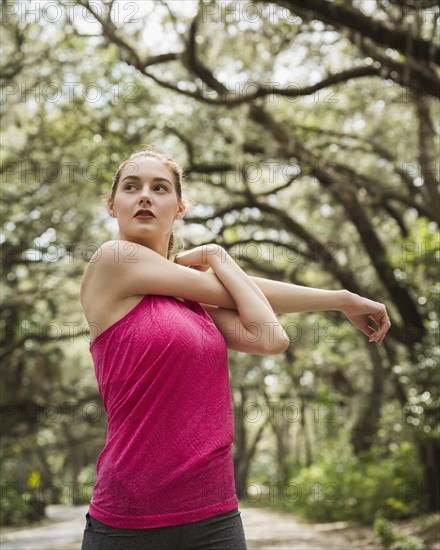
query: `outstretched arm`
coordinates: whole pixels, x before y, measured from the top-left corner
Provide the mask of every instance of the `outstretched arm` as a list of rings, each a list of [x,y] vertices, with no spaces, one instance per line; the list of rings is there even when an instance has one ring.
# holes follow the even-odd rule
[[[376,341],[380,346],[391,325],[387,311],[383,304],[360,296],[346,290],[326,290],[301,286],[282,282],[278,282],[258,277],[251,277],[263,292],[271,305],[275,313],[282,313],[305,312],[334,310],[343,312],[351,323],[359,330],[369,337],[371,341]],[[373,320],[377,326],[376,330],[368,325],[369,318]]]
[[[369,337],[370,341],[376,341],[380,346],[391,325],[387,311],[384,304],[362,297],[347,290],[326,290],[296,285],[253,276],[248,276],[253,280],[263,293],[276,314],[302,312],[325,311],[331,310],[343,312],[351,323],[359,330]],[[238,309],[229,291],[221,285],[216,285],[216,296],[217,304],[224,308]],[[209,265],[190,265],[193,269],[204,271],[209,270]],[[368,325],[370,318],[377,326],[376,330]],[[215,274],[208,274],[215,278]]]
[[[279,282],[259,277],[250,276],[263,292],[270,303],[275,313],[290,313],[301,312],[324,311],[332,310],[343,311],[350,301],[350,292],[343,290],[325,290],[301,286],[283,282]]]

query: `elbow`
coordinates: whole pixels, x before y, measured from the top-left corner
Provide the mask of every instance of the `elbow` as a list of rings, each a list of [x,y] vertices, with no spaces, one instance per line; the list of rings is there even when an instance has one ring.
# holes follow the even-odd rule
[[[246,341],[237,346],[233,342],[229,347],[233,349],[247,353],[252,353],[260,355],[276,355],[286,351],[290,343],[289,337],[282,327],[279,324],[276,330],[269,330],[262,334],[256,335],[246,330]]]
[[[264,349],[264,355],[276,355],[285,352],[289,346],[290,342],[286,334],[284,337],[272,340],[272,341],[265,342]]]

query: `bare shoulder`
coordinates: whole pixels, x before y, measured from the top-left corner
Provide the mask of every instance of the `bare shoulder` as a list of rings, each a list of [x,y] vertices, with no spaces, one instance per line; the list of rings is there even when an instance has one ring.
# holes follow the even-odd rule
[[[110,293],[119,294],[119,289],[118,280],[111,281],[113,275],[115,275],[131,264],[140,262],[137,256],[138,247],[146,248],[130,241],[118,240],[111,240],[105,242],[99,246],[89,261],[86,267],[81,284],[81,297],[83,289],[92,285],[92,281],[96,283],[108,283],[100,289],[106,292],[106,294]]]
[[[127,252],[127,248],[122,248],[126,241],[108,241],[99,247],[86,266],[80,288],[80,299],[86,319],[90,329],[90,336],[92,340],[109,327],[124,316],[142,300],[143,295],[124,295],[119,285],[114,283],[118,259],[118,251]]]
[[[126,266],[130,264],[139,262],[138,256],[139,250],[148,251],[148,249],[144,246],[134,242],[123,240],[114,239],[114,240],[107,241],[100,245],[90,260],[89,266],[95,267],[102,269],[107,269],[110,267],[117,267]]]
[[[117,241],[107,241],[98,247],[86,266],[81,282],[80,289],[80,300],[83,305],[90,296],[91,292],[99,287],[101,283],[107,282],[107,286],[101,287],[101,293],[108,294],[112,292],[112,285],[109,285],[108,276],[104,275],[106,271],[108,275],[108,269],[113,264],[111,256],[112,252],[111,247],[115,245],[117,246]]]

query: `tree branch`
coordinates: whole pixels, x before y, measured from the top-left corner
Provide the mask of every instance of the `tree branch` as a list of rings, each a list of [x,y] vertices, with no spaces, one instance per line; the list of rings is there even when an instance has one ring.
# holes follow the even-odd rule
[[[417,36],[409,35],[408,31],[392,28],[387,24],[367,16],[347,2],[333,2],[326,0],[258,0],[259,3],[275,3],[288,9],[297,15],[306,14],[333,26],[338,29],[342,27],[361,33],[362,36],[366,36],[382,46],[395,49],[405,55],[409,54],[415,59],[421,63],[429,65],[433,62],[440,66],[440,49],[433,44]],[[411,42],[411,51],[407,51],[409,38]]]
[[[395,279],[391,267],[388,263],[386,252],[367,214],[358,201],[357,194],[340,175],[332,164],[332,172],[320,163],[318,158],[296,142],[290,153],[301,159],[311,167],[312,174],[316,177],[318,181],[334,195],[338,203],[342,204],[348,217],[356,228],[360,238],[379,278],[393,299],[395,305],[398,309],[404,323],[417,326],[418,332],[414,333],[414,337],[420,338],[425,332],[422,319],[411,296],[406,288],[401,287]],[[263,109],[252,105],[251,112],[252,118],[264,127],[266,132],[270,132],[284,147],[291,141],[285,129],[274,120],[272,116]],[[333,267],[330,262],[326,267],[330,271]],[[346,275],[342,273],[338,275],[338,279],[344,281],[340,277]],[[352,289],[347,284],[343,283],[344,288]],[[273,208],[265,204],[264,208],[268,209]],[[286,220],[288,226],[290,218]]]

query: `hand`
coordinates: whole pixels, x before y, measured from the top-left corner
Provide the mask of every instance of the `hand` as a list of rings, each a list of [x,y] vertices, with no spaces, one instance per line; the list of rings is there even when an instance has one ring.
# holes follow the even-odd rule
[[[178,253],[175,257],[174,262],[187,267],[201,271],[206,271],[210,268],[214,257],[221,256],[227,252],[219,245],[212,243],[214,244],[202,245],[189,250]]]
[[[342,311],[353,325],[370,338],[370,341],[376,341],[380,346],[385,336],[391,325],[387,311],[384,304],[362,297],[354,293],[350,293],[350,297],[349,302]],[[377,325],[376,331],[368,325],[368,319],[372,319]]]

